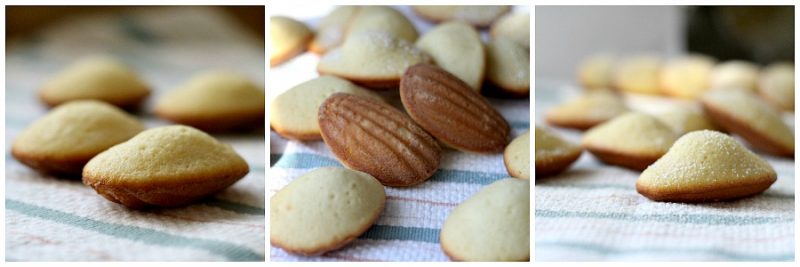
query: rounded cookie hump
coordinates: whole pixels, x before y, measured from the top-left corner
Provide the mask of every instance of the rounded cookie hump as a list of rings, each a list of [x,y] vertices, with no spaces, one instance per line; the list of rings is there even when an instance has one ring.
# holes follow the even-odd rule
[[[677,138],[676,133],[669,127],[653,116],[636,112],[629,112],[592,128],[584,134],[581,145],[600,160],[608,164],[616,165],[638,170],[643,170],[648,166],[664,155]]]
[[[511,10],[511,6],[440,6],[426,5],[424,6],[413,6],[412,8],[415,13],[424,19],[438,23],[453,20],[462,21],[477,27],[489,27],[495,20]]]
[[[411,186],[424,182],[436,171],[440,163],[441,148],[432,137],[399,110],[376,100],[345,93],[337,93],[330,96],[320,107],[318,117],[323,140],[343,165],[372,175],[387,186]]]
[[[504,163],[510,176],[522,179],[530,179],[530,131],[526,131],[525,133],[515,138],[506,148],[504,152]]]
[[[366,231],[378,218],[385,205],[385,188],[373,177],[363,172],[333,167],[324,167],[307,173],[295,179],[270,198],[270,243],[292,253],[306,255],[318,255],[344,246]]]
[[[144,126],[134,117],[116,107],[106,103],[94,100],[77,100],[58,106],[23,130],[15,139],[12,145],[12,155],[21,162],[29,167],[53,174],[80,175],[84,165],[93,157],[103,151],[134,136],[144,130]]]
[[[407,69],[401,81],[400,88],[400,94],[402,102],[412,119],[438,139],[450,146],[463,151],[483,153],[497,153],[502,151],[508,143],[509,125],[499,112],[483,97],[458,78],[436,66],[427,64],[418,64]]]
[[[83,182],[93,188],[101,195],[111,201],[119,203],[131,208],[144,208],[149,206],[172,207],[185,205],[228,187],[249,173],[249,166],[230,146],[220,142],[203,132],[189,126],[175,125],[155,128],[144,131],[127,141],[112,147],[91,159],[83,169]]]
[[[150,93],[150,89],[133,70],[115,58],[107,56],[92,56],[81,59],[69,66],[49,80],[43,85],[39,93],[40,99],[49,106],[53,107],[71,101],[92,99],[106,102],[124,109],[135,109]]]
[[[453,260],[462,261],[528,261],[530,257],[530,207],[529,203],[530,193],[530,180],[507,178],[496,181],[485,187],[455,208],[448,216],[441,229],[440,236],[442,250]]]
[[[301,22],[288,17],[278,16],[272,16],[270,19],[270,42],[271,46],[270,57],[270,66],[276,66],[303,52],[306,48],[308,42],[313,38],[313,33],[306,25]]]
[[[580,157],[582,153],[581,147],[568,142],[549,130],[536,126],[535,131],[535,159],[536,177],[545,177],[555,175],[564,171]]]

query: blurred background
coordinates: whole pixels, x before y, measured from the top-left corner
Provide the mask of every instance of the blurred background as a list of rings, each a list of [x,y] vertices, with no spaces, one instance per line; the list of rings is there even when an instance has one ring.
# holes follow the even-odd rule
[[[581,60],[598,53],[632,54],[649,53],[670,57],[693,52],[702,53],[720,60],[741,59],[763,64],[779,61],[794,61],[794,7],[788,6],[731,7],[717,6],[541,6],[536,8],[535,25],[536,29],[535,58],[537,80],[542,78],[564,80],[574,80],[575,69]]]

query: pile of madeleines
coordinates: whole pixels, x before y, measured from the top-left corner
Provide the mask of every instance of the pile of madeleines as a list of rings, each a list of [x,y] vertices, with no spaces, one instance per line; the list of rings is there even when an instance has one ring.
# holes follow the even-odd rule
[[[160,117],[181,125],[164,126],[145,130],[144,125],[127,111],[137,111],[150,93],[150,87],[130,68],[115,58],[107,56],[91,56],[78,61],[50,79],[40,89],[39,97],[51,110],[17,135],[12,144],[12,155],[20,162],[43,173],[67,178],[82,177],[83,183],[90,186],[99,194],[109,200],[134,209],[153,207],[174,207],[186,205],[226,188],[249,173],[249,166],[232,148],[204,132],[230,132],[263,127],[265,95],[263,90],[241,75],[229,72],[210,72],[199,74],[161,96],[155,105],[154,112]]]
[[[636,56],[621,60],[608,56],[595,56],[583,62],[578,69],[579,82],[587,89],[585,93],[554,107],[546,113],[546,122],[553,126],[584,131],[580,145],[571,144],[549,130],[536,127],[536,177],[552,176],[562,172],[578,159],[584,149],[602,162],[641,172],[636,184],[636,190],[645,197],[657,201],[680,202],[706,202],[738,199],[763,192],[776,181],[777,175],[772,166],[747,147],[779,157],[794,158],[794,132],[782,119],[782,111],[794,111],[794,66],[789,63],[776,63],[762,69],[755,64],[744,61],[730,61],[717,64],[708,56],[690,55],[661,63],[661,59],[651,56]],[[632,112],[618,92],[665,95],[676,99],[671,102],[681,104],[657,113]],[[750,146],[746,147],[730,135],[737,135]]]
[[[301,22],[285,17],[271,17],[271,65],[277,65],[306,50],[321,55],[316,69],[321,76],[295,86],[275,98],[270,107],[270,128],[285,138],[303,141],[323,140],[335,157],[347,168],[319,168],[294,179],[271,198],[270,235],[271,243],[291,253],[306,255],[318,255],[344,246],[366,231],[380,216],[386,199],[384,186],[407,187],[418,185],[430,178],[439,168],[443,146],[469,153],[493,154],[503,152],[505,165],[511,178],[502,179],[487,186],[452,211],[441,228],[440,243],[443,251],[453,260],[521,261],[529,259],[529,180],[530,173],[529,132],[509,142],[510,127],[505,119],[480,92],[529,99],[529,14],[510,12],[509,6],[426,6],[412,8],[416,14],[439,25],[420,36],[410,21],[401,13],[391,7],[371,6],[342,6],[336,8],[322,20],[315,34]],[[484,44],[477,29],[490,27],[491,40]],[[398,91],[402,109],[391,105]]]

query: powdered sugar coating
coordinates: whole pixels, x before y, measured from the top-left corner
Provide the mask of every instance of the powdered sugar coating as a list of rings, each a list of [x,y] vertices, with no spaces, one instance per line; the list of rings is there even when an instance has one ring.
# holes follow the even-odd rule
[[[343,77],[359,79],[373,79],[377,80],[388,79],[399,79],[407,67],[417,64],[430,61],[430,56],[418,49],[410,42],[396,38],[384,32],[373,31],[350,36],[341,47],[332,50],[321,58],[318,65],[318,70],[322,73]]]
[[[756,95],[744,90],[715,90],[706,94],[703,98],[703,103],[718,110],[725,113],[739,121],[745,123],[755,131],[765,136],[769,139],[793,150],[794,146],[794,133],[783,121],[779,113]]]
[[[546,163],[558,160],[562,158],[570,156],[580,152],[581,148],[578,146],[568,142],[556,135],[552,132],[543,128],[537,126],[535,129],[535,159],[538,164]]]
[[[666,125],[661,122],[653,116],[635,112],[630,112],[595,127],[586,132],[582,140],[583,145],[589,147],[598,148],[625,153],[630,153],[642,155],[659,155],[665,153],[677,138],[676,134]]]

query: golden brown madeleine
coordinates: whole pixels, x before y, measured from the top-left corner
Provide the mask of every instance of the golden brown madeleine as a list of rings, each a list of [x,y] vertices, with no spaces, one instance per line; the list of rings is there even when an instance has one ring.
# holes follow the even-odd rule
[[[380,32],[408,42],[413,42],[417,39],[418,34],[414,26],[403,14],[391,7],[381,6],[339,6],[321,21],[319,27],[318,32],[311,44],[309,49],[313,52],[320,54],[324,54],[332,49],[341,45],[349,36],[372,32]]]
[[[440,163],[441,149],[435,139],[417,125],[406,115],[385,103],[372,99],[345,93],[336,93],[327,98],[320,107],[318,118],[323,139],[340,162],[349,168],[365,172],[373,176],[386,186],[412,186],[423,182],[433,175]]]
[[[103,151],[117,144],[125,141],[144,130],[144,126],[134,117],[129,115],[122,110],[107,103],[94,100],[77,100],[58,106],[23,130],[14,140],[11,153],[17,160],[30,167],[48,173],[60,175],[80,175],[84,165],[93,157]]]
[[[93,99],[109,103],[124,109],[136,109],[150,93],[150,89],[133,70],[115,58],[104,56],[90,56],[82,59],[64,69],[43,85],[39,93],[40,99],[49,106],[53,107],[69,101]]]
[[[608,90],[613,88],[612,77],[615,65],[616,59],[614,56],[605,54],[599,54],[590,57],[582,61],[578,66],[577,75],[579,83],[586,89],[601,89]]]
[[[431,56],[436,65],[458,77],[473,88],[474,90],[479,91],[483,83],[486,66],[486,53],[479,33],[472,27],[461,22],[448,22],[439,25],[427,32],[416,42],[416,46]]]
[[[191,127],[179,125],[154,128],[144,131],[127,141],[112,147],[91,159],[83,169],[83,182],[93,188],[101,195],[110,201],[118,203],[130,208],[138,209],[152,206],[159,207],[172,207],[183,206],[225,189],[246,175],[249,171],[248,164],[228,145],[220,142],[203,132]]]
[[[659,80],[662,92],[669,96],[688,99],[693,99],[698,97],[710,88],[711,72],[714,66],[715,62],[714,58],[702,55],[690,55],[668,61],[661,69]]]
[[[493,88],[499,89],[503,94],[520,97],[527,97],[530,92],[530,54],[527,49],[509,39],[503,38],[498,38],[490,41],[487,45],[487,61],[486,78],[493,86]]]
[[[659,85],[659,74],[662,63],[659,57],[651,55],[638,55],[622,59],[615,67],[612,79],[612,83],[617,90],[633,93],[646,94],[660,94]]]
[[[673,130],[652,116],[635,112],[631,112],[594,127],[585,133],[582,139],[582,147],[590,152],[600,160],[608,164],[620,166],[641,171],[665,154],[677,137]]]
[[[508,142],[510,127],[500,113],[482,96],[458,78],[436,66],[427,64],[418,64],[407,69],[400,83],[400,94],[402,102],[412,119],[432,135],[449,146],[462,151],[484,153],[495,153],[502,152]]]
[[[301,22],[288,17],[278,16],[271,16],[270,21],[270,66],[275,66],[280,64],[303,52],[306,48],[308,43],[312,38],[314,34],[306,25]]]
[[[715,65],[711,73],[710,86],[711,89],[745,89],[751,91],[755,91],[757,85],[759,73],[759,67],[751,62],[740,60],[731,60]]]
[[[317,33],[309,45],[309,50],[314,53],[320,54],[324,54],[329,50],[338,46],[344,41],[348,26],[360,9],[360,6],[337,6],[334,10],[323,18],[319,24],[316,31]]]
[[[504,152],[504,164],[510,176],[513,177],[523,179],[530,179],[530,130],[526,131],[526,132],[512,140],[512,141],[506,148]]]
[[[758,92],[762,97],[774,106],[787,111],[794,111],[795,79],[794,72],[794,63],[775,63],[768,66],[760,73],[758,84]]]
[[[511,10],[511,6],[439,6],[427,5],[425,6],[413,6],[413,11],[422,18],[437,23],[453,20],[463,21],[477,27],[488,27],[495,20]]]
[[[715,123],[721,127],[744,138],[750,145],[762,151],[780,156],[794,157],[794,133],[782,119],[779,113],[756,95],[744,90],[713,90],[703,96],[702,101],[704,110]]]
[[[568,142],[551,131],[537,126],[535,129],[535,165],[537,178],[555,175],[564,171],[580,157],[583,151],[581,147]]]
[[[530,14],[526,12],[513,12],[505,15],[496,20],[492,25],[490,31],[491,38],[498,38],[503,37],[511,39],[527,49],[530,49]]]
[[[584,130],[588,129],[624,113],[629,111],[624,102],[620,97],[613,92],[602,90],[585,92],[583,95],[576,97],[550,109],[546,114],[546,119],[547,123],[554,126]]]
[[[708,130],[690,132],[678,139],[665,155],[642,172],[636,183],[637,191],[646,197],[656,201],[689,202],[705,202],[735,199],[761,193],[777,180],[776,172],[767,162],[745,148],[731,137],[722,133]]]

